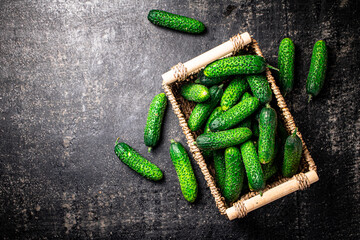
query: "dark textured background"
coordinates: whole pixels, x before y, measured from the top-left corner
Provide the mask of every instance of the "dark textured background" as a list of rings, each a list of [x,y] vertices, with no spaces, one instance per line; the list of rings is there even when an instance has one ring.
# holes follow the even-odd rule
[[[0,2],[0,99],[1,105],[0,128],[1,132],[0,159],[0,235],[4,238],[129,238],[215,238],[259,239],[272,237],[298,239],[360,239],[360,176],[359,63],[360,1],[300,1],[186,1],[65,1],[18,1],[8,0]],[[197,202],[189,205],[182,197],[168,151],[171,137],[186,143],[176,117],[168,106],[162,141],[152,154],[148,154],[143,143],[143,134],[148,106],[153,96],[161,91],[161,74],[180,61],[186,61],[223,42],[235,34],[248,30],[258,41],[269,63],[276,66],[278,45],[283,37],[291,37],[296,44],[296,83],[293,92],[285,98],[317,165],[320,181],[305,191],[297,192],[249,214],[245,219],[230,222],[220,215],[198,167],[194,166],[200,190]],[[150,182],[134,173],[118,160],[113,152],[114,141],[118,136],[160,167],[165,172],[165,180],[159,183]],[[325,87],[319,96],[308,105],[305,86],[313,43],[322,38],[328,44],[329,62]],[[198,18],[207,25],[207,33],[198,37],[157,27],[147,21],[147,12],[154,8]]]

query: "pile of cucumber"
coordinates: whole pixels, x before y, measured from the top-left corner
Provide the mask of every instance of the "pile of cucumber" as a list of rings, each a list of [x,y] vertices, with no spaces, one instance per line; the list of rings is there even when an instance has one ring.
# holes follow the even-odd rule
[[[241,55],[218,60],[210,64],[198,73],[196,80],[182,85],[180,91],[182,98],[196,103],[187,122],[189,129],[194,132],[202,131],[194,143],[199,148],[207,161],[213,161],[214,176],[218,188],[228,203],[238,200],[243,191],[261,191],[265,186],[267,181],[275,175],[286,177],[291,177],[298,172],[302,151],[302,140],[296,135],[297,129],[289,136],[283,124],[277,117],[277,113],[270,105],[273,98],[271,89],[264,72],[267,67],[279,71],[278,83],[284,96],[293,89],[294,77],[294,45],[290,38],[284,38],[279,46],[278,69],[268,65],[263,57],[255,55]],[[197,196],[198,186],[187,151],[180,143],[171,140],[170,157],[178,176],[180,188],[185,199],[190,202],[194,202]],[[163,172],[155,165],[143,157],[127,144],[117,140],[115,144],[115,153],[122,162],[141,175],[151,180],[158,181],[163,178]],[[147,121],[144,132],[144,142],[149,151],[158,144],[167,103],[167,99],[165,93],[160,93],[153,98],[148,113]],[[327,60],[327,52],[325,42],[320,40],[314,46],[306,88],[310,101],[312,97],[318,95],[324,83]],[[197,20],[159,10],[150,10],[148,17],[149,21],[157,25],[188,33],[199,34],[205,30],[204,24]]]

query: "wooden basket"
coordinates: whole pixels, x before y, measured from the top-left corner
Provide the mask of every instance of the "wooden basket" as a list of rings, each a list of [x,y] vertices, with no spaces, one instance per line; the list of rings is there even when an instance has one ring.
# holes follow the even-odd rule
[[[269,203],[298,190],[303,190],[319,179],[316,170],[316,166],[302,138],[300,131],[297,131],[297,135],[301,138],[303,145],[303,154],[300,166],[300,173],[290,178],[284,178],[280,176],[264,188],[262,196],[257,192],[249,192],[242,195],[238,201],[228,206],[216,185],[210,170],[199,149],[194,143],[196,137],[202,133],[202,131],[192,132],[187,125],[187,121],[193,108],[195,107],[195,103],[185,100],[180,94],[180,89],[181,85],[189,81],[194,81],[198,72],[208,64],[220,58],[231,56],[235,54],[241,49],[243,49],[263,57],[262,53],[256,40],[250,37],[247,32],[242,34],[237,34],[228,41],[218,46],[183,64],[179,63],[166,73],[162,75],[163,79],[163,88],[172,106],[174,112],[177,116],[181,127],[186,137],[188,145],[193,156],[200,168],[210,189],[220,213],[227,216],[231,220],[244,217],[248,213]],[[275,96],[279,115],[284,122],[285,127],[289,134],[295,130],[296,126],[289,110],[268,67],[265,72],[272,91]]]

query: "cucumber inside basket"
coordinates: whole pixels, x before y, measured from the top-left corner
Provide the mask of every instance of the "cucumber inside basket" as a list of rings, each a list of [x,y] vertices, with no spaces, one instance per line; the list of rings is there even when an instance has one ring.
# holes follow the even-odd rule
[[[295,191],[305,189],[318,180],[315,164],[289,111],[283,98],[267,65],[257,42],[246,33],[233,37],[228,41],[185,63],[180,63],[171,70],[163,75],[163,87],[186,137],[190,151],[201,170],[213,196],[220,213],[227,216],[231,220],[244,217],[248,213]],[[196,90],[201,91],[198,102],[187,97],[192,87]],[[204,75],[211,78],[219,77],[219,71],[227,71],[226,76],[211,83],[204,81]],[[204,84],[209,90],[198,86],[194,84]],[[235,59],[231,56],[247,56]],[[284,163],[284,153],[287,159]],[[234,69],[239,66],[243,69]],[[215,61],[219,59],[226,61]]]

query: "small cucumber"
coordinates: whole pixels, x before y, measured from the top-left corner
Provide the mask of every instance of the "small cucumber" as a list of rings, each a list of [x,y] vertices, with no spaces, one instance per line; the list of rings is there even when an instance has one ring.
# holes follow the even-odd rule
[[[241,76],[238,76],[232,80],[228,86],[225,90],[220,102],[220,106],[221,106],[223,111],[226,111],[232,107],[237,104],[241,97],[244,93],[249,87],[249,86],[245,78]]]
[[[256,149],[252,140],[249,140],[241,145],[240,150],[241,148],[241,153],[247,175],[248,183],[250,190],[257,191],[261,190],[265,187],[265,183],[264,176],[261,165],[259,161]]]
[[[220,190],[221,193],[223,194],[224,189],[225,185],[225,180],[226,172],[225,161],[224,150],[222,149],[214,151],[213,152],[214,167],[215,173],[215,179],[217,186]]]
[[[148,20],[152,23],[159,26],[170,28],[175,30],[189,33],[198,34],[204,32],[205,28],[205,25],[201,22],[192,18],[187,17],[159,10],[150,10],[148,14]]]
[[[268,81],[266,77],[262,75],[248,75],[250,76],[246,76],[246,78],[249,84],[254,97],[257,97],[262,105],[268,103],[272,100],[272,92]]]
[[[234,75],[249,74],[255,74],[264,72],[267,66],[264,58],[256,55],[243,55],[239,56],[231,57],[220,59],[212,63],[205,67],[204,72],[205,76],[210,77],[221,77]]]
[[[307,94],[309,95],[309,101],[311,101],[311,98],[318,95],[324,84],[326,71],[327,67],[327,48],[325,42],[326,41],[320,40],[319,41],[315,43],[312,54],[310,68],[309,73],[307,78],[306,87]]]
[[[233,202],[239,198],[242,189],[245,172],[244,166],[241,157],[241,153],[239,149],[235,147],[230,147],[225,150],[225,167],[226,171],[225,180],[225,184],[223,194],[225,198],[228,202]]]
[[[259,142],[258,153],[259,159],[262,164],[266,164],[272,161],[274,156],[275,146],[275,140],[277,124],[277,115],[275,110],[268,105],[262,109],[260,114],[259,125]]]
[[[300,138],[296,135],[297,129],[296,129],[293,134],[289,136],[286,140],[284,148],[284,156],[282,168],[282,173],[284,177],[292,177],[297,171],[300,163],[302,152],[302,142]]]
[[[170,151],[170,156],[178,177],[182,193],[185,199],[191,203],[195,201],[197,197],[198,189],[198,185],[193,171],[189,157],[184,147],[178,142],[171,140]]]
[[[251,137],[252,133],[250,129],[246,128],[234,128],[236,129],[225,130],[227,131],[213,132],[202,134],[197,137],[195,144],[201,149],[206,149],[213,150],[230,147],[233,146],[240,144],[246,141]]]
[[[203,102],[209,99],[210,95],[209,90],[206,86],[200,84],[188,83],[190,84],[186,84],[181,87],[181,95],[186,99],[190,101],[199,102]]]
[[[198,103],[193,110],[188,120],[188,125],[191,131],[198,131],[203,125],[220,100],[222,96],[223,93],[222,86],[214,86],[209,89],[210,93],[210,99],[202,103]]]
[[[214,77],[220,77],[233,75],[250,74],[255,74],[264,72],[267,66],[264,58],[256,55],[242,55],[240,56],[230,57],[221,59],[214,62],[205,67],[204,71],[204,75],[211,78]]]
[[[149,161],[143,157],[127,144],[122,142],[118,142],[118,139],[115,144],[114,150],[119,159],[129,167],[141,175],[151,180],[156,181],[160,180],[163,178],[163,174],[161,170],[154,164]]]
[[[145,145],[149,147],[148,151],[150,152],[153,146],[154,148],[158,142],[160,137],[162,124],[165,111],[167,103],[167,99],[165,94],[164,93],[160,93],[154,97],[150,105],[146,124],[144,131],[144,141]]]
[[[210,126],[211,131],[219,131],[228,129],[235,126],[255,112],[259,105],[259,101],[258,99],[254,97],[250,97],[240,102],[230,109],[228,111],[224,112],[220,115],[211,121]]]
[[[251,129],[252,123],[251,117],[248,117],[241,122],[240,123],[237,127],[246,127],[250,129]],[[248,98],[251,98],[252,97],[250,93],[246,92],[245,92],[241,98],[240,102],[241,101],[242,101]]]
[[[278,56],[279,79],[279,86],[281,90],[285,97],[293,88],[294,80],[294,65],[295,51],[295,47],[293,41],[289,38],[284,38],[281,42],[279,47]]]
[[[198,73],[197,78],[195,81],[195,83],[201,84],[206,86],[208,87],[212,87],[210,86],[216,85],[221,83],[227,79],[227,77],[218,77],[210,78],[205,76],[204,73],[204,69],[203,69]]]

